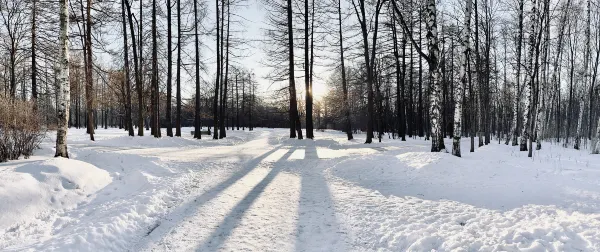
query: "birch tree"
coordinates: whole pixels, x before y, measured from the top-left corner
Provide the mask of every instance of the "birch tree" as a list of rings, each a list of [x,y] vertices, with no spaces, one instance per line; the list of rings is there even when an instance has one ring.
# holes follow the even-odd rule
[[[592,154],[600,154],[600,116],[599,116],[597,125],[595,141],[592,142]]]
[[[62,157],[67,158],[69,157],[67,149],[67,137],[69,116],[70,98],[69,75],[69,44],[68,37],[69,27],[68,0],[60,0],[59,4],[60,6],[60,15],[59,19],[60,24],[59,39],[60,51],[57,69],[58,79],[58,103],[57,112],[58,122],[56,146],[56,150],[55,157]]]
[[[529,36],[528,70],[528,75],[529,79],[524,88],[525,97],[523,113],[523,125],[522,134],[520,140],[520,151],[525,151],[529,150],[528,156],[532,157],[531,143],[532,139],[530,121],[531,114],[533,87],[535,83],[537,75],[537,59],[539,51],[537,48],[537,31],[536,27],[538,24],[538,14],[536,0],[532,0],[531,23],[531,32]]]
[[[519,93],[521,76],[521,55],[523,35],[523,22],[524,0],[519,0],[518,21],[518,37],[516,43],[516,75],[515,77],[516,81],[516,85],[514,89],[513,106],[513,114],[510,133],[512,138],[507,138],[506,143],[508,146],[509,139],[512,139],[512,145],[515,146],[517,145],[517,141],[518,133],[517,135],[518,125],[519,99]]]
[[[589,0],[587,2],[587,15],[585,33],[585,48],[583,68],[583,89],[588,84],[589,78],[589,65],[591,54],[590,40],[591,36],[591,1]],[[583,126],[583,117],[585,105],[585,100],[583,91],[581,93],[579,103],[580,103],[576,134],[575,138],[574,149],[580,150],[580,142],[583,134],[582,130]],[[590,109],[590,113],[592,112]],[[591,120],[589,123],[591,124]]]
[[[440,75],[439,62],[439,53],[438,36],[436,15],[437,9],[435,0],[427,0],[426,4],[427,8],[427,16],[426,25],[427,33],[426,37],[428,42],[428,54],[424,53],[411,34],[411,32],[403,17],[401,12],[396,3],[396,0],[392,0],[394,5],[394,9],[399,16],[405,32],[409,37],[414,47],[421,57],[427,61],[429,68],[430,98],[430,108],[429,108],[432,142],[431,152],[437,152],[445,150],[443,139],[443,135],[441,123]]]
[[[455,108],[454,121],[453,144],[452,154],[457,157],[461,157],[460,143],[462,132],[462,118],[463,108],[462,108],[464,93],[464,87],[468,84],[470,75],[467,71],[470,57],[470,37],[471,29],[470,31],[471,1],[467,0],[465,4],[465,13],[464,24],[461,37],[461,44],[463,51],[462,59],[460,70],[460,75],[461,81],[456,84],[455,91]]]

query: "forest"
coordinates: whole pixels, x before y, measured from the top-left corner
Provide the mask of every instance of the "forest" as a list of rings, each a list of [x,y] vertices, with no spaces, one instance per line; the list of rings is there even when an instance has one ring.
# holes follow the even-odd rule
[[[240,14],[251,3],[241,0],[217,0],[213,3],[199,0],[139,1],[51,1],[33,0],[23,1],[3,0],[1,4],[2,24],[2,99],[6,105],[18,100],[33,113],[39,113],[37,129],[58,129],[59,135],[70,127],[85,127],[92,141],[97,128],[117,127],[125,129],[130,136],[144,136],[144,126],[156,137],[161,137],[160,128],[166,128],[167,136],[181,136],[181,126],[195,126],[194,137],[201,138],[201,126],[207,126],[213,139],[225,138],[229,127],[288,127],[292,138],[314,138],[314,130],[329,128],[342,130],[353,140],[353,134],[366,133],[365,143],[387,136],[392,138],[421,137],[431,141],[431,152],[446,150],[442,138],[454,138],[452,153],[460,157],[460,138],[471,138],[470,150],[490,143],[493,138],[524,151],[541,148],[542,141],[561,142],[565,148],[585,149],[598,154],[598,65],[600,57],[600,7],[596,1],[505,0],[437,1],[354,0],[348,1],[292,1],[260,0],[265,13],[261,39],[249,39],[244,36],[244,19]],[[269,70],[267,76],[258,76],[240,62],[246,50],[262,50],[265,56],[260,66]],[[326,86],[328,93],[317,101],[312,97],[313,82]],[[268,92],[255,92],[259,82],[270,84]],[[182,95],[182,84],[192,90],[188,96]],[[216,55],[203,55],[207,47]],[[4,120],[3,127],[10,128],[9,120]],[[58,148],[57,156],[68,156]],[[3,117],[10,118],[8,110]]]
[[[600,0],[14,0],[0,0],[0,251],[480,251],[600,251],[600,83]]]

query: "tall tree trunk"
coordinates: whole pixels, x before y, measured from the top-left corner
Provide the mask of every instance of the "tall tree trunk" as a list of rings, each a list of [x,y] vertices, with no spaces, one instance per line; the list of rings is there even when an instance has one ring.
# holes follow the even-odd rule
[[[138,63],[138,54],[134,26],[130,3],[129,5],[129,0],[124,0],[127,9],[128,19],[132,41],[132,48],[134,60],[134,66],[136,86],[137,93],[138,99],[138,136],[144,136],[144,121],[143,114],[144,110],[143,101],[143,86],[141,76],[142,74],[140,66]],[[138,35],[141,36],[141,34]]]
[[[240,72],[236,73],[235,85],[236,95],[236,126],[238,131],[240,130],[240,126],[239,109],[239,94],[238,81],[238,77],[239,73]],[[243,76],[242,77],[243,79]]]
[[[216,33],[217,37],[216,41],[217,63],[217,68],[215,88],[214,98],[213,105],[213,126],[214,128],[213,139],[218,139],[218,133],[219,121],[218,112],[219,88],[221,80],[221,53],[220,49],[221,45],[221,32],[220,21],[219,0],[215,0],[216,8]]]
[[[464,93],[464,88],[468,83],[470,75],[467,71],[468,64],[470,57],[470,35],[471,31],[470,27],[471,7],[471,1],[466,1],[464,24],[461,36],[461,45],[463,49],[463,54],[461,60],[460,75],[461,81],[456,84],[455,91],[456,96],[455,99],[455,104],[453,142],[452,154],[460,158],[461,154],[460,146],[462,121],[462,108]]]
[[[145,73],[144,56],[144,49],[143,51],[144,43],[144,37],[143,8],[143,4],[144,0],[140,0],[139,7],[139,34],[138,38],[139,52],[140,82],[142,85],[142,90],[145,83],[145,77],[146,71]],[[149,126],[147,114],[149,110],[148,106],[146,102],[146,97],[142,96],[142,100],[144,109],[142,110],[144,114],[145,124],[146,131],[149,130]],[[153,131],[151,131],[151,135],[155,135]]]
[[[57,130],[56,148],[55,157],[62,157],[67,158],[69,157],[67,149],[67,139],[70,99],[69,74],[69,47],[68,43],[69,17],[67,5],[68,5],[67,0],[60,0],[59,4],[60,6],[60,14],[59,18],[60,22],[59,40],[60,50],[57,72],[58,80],[58,88],[57,92],[58,96],[57,117],[58,121]]]
[[[412,43],[419,55],[427,61],[429,68],[429,76],[430,90],[429,94],[430,102],[430,108],[429,112],[431,131],[431,139],[432,145],[431,152],[439,152],[445,150],[445,146],[443,140],[443,134],[441,122],[441,100],[439,58],[440,51],[439,50],[437,25],[436,16],[437,9],[435,0],[427,0],[427,14],[426,25],[427,33],[426,37],[428,42],[428,54],[425,54],[415,40],[403,17],[401,12],[397,6],[396,1],[392,1],[395,10],[399,17],[406,34],[409,36]]]
[[[313,23],[312,25],[314,26],[314,0],[313,3],[313,12],[312,17],[309,13],[309,0],[305,0],[304,3],[305,10],[304,11],[304,30],[305,34],[304,41],[304,51],[305,55],[304,60],[305,82],[305,95],[306,117],[306,137],[309,139],[313,139],[314,137],[312,117],[312,91],[311,87],[312,75],[312,64],[313,60],[312,56],[313,50],[312,39],[314,35],[313,32],[314,27],[311,27],[310,34],[309,36],[309,21],[312,18]],[[309,59],[309,46],[310,48],[311,57]]]
[[[368,35],[369,31],[367,27],[366,13],[365,8],[366,8],[364,0],[358,0],[360,11],[357,8],[356,4],[352,1],[354,8],[360,24],[362,34],[363,46],[363,51],[367,73],[367,134],[365,143],[372,143],[372,139],[374,136],[373,132],[374,130],[373,126],[374,112],[374,95],[373,91],[374,73],[374,61],[376,48],[378,21],[380,11],[382,5],[381,0],[378,0],[376,4],[375,23],[374,22],[373,42],[371,47],[372,51],[372,56],[369,51]]]
[[[167,79],[166,88],[167,86],[166,108],[167,136],[173,137],[172,124],[172,101],[171,103],[172,97],[172,63],[172,32],[171,17],[172,19],[171,8],[172,10],[171,0],[167,0]]]
[[[128,128],[129,136],[134,136],[134,131],[132,123],[131,112],[131,89],[129,69],[129,55],[127,39],[127,32],[125,10],[125,0],[121,0],[122,17],[122,21],[124,53],[124,68],[125,78],[123,83],[126,89],[126,95],[125,99],[126,113],[125,117],[127,128]]]
[[[230,28],[229,30],[230,24],[230,4],[229,0],[227,0],[227,22],[226,26],[227,26],[225,46],[225,73],[223,81],[222,93],[220,119],[221,117],[220,124],[220,131],[219,140],[226,137],[225,121],[227,117],[226,115],[227,105],[228,78],[229,68],[229,50]]]
[[[36,4],[38,0],[32,0],[32,15],[31,38],[31,78],[32,94],[32,98],[34,103],[34,107],[37,111],[37,100],[38,96],[37,85],[37,73],[36,50],[36,38],[37,8]]]
[[[473,122],[474,126],[476,123],[477,127],[478,147],[484,146],[484,144],[482,133],[483,121],[482,122],[483,116],[483,93],[484,91],[482,85],[484,77],[482,75],[481,64],[481,58],[479,44],[479,20],[478,1],[474,0],[474,9],[475,17],[474,15],[475,27],[475,34],[474,38],[475,50],[475,81],[477,85],[477,100],[476,104],[477,110],[476,115],[474,115],[475,120]]]
[[[92,56],[91,27],[92,20],[91,19],[91,10],[92,0],[87,0],[86,19],[86,39],[85,43],[87,48],[86,55],[87,60],[86,65],[86,105],[88,113],[87,114],[87,121],[88,129],[90,136],[90,140],[94,141],[94,112],[93,114],[94,106],[94,96],[93,77],[93,73],[92,69],[93,67]]]
[[[532,104],[533,87],[535,84],[537,73],[536,65],[537,59],[535,52],[537,47],[536,38],[536,28],[538,17],[537,9],[536,0],[532,0],[531,25],[531,31],[529,39],[529,50],[528,65],[529,79],[526,83],[524,88],[525,96],[525,101],[523,111],[523,127],[520,142],[520,150],[523,151],[531,150],[531,145],[528,141],[532,141],[531,131],[530,124],[530,112]],[[528,156],[531,157],[531,151],[530,151]]]
[[[398,41],[396,23],[396,17],[395,12],[392,12],[392,24],[393,46],[395,63],[395,67],[396,73],[395,72],[396,82],[396,113],[398,123],[397,124],[397,128],[398,136],[402,138],[402,141],[405,141],[405,132],[404,111],[405,109],[403,100],[404,98],[404,71],[401,71],[400,58],[398,46]],[[404,53],[402,56],[404,61]],[[403,47],[405,42],[403,41]]]
[[[292,20],[293,16],[291,0],[287,0],[287,17],[289,56],[289,82],[290,104],[289,114],[290,126],[290,138],[296,138],[296,133],[298,138],[298,139],[302,139],[302,131],[298,111],[297,105],[296,86],[295,88],[294,59],[293,22]]]
[[[181,25],[181,4],[180,4],[182,0],[177,0],[177,27],[178,31],[177,42],[177,65],[176,76],[177,80],[176,85],[176,104],[177,102],[176,109],[176,129],[175,136],[181,137],[181,107],[182,103],[181,98],[181,66],[182,62],[181,57],[181,46],[182,48],[181,39],[182,34]]]
[[[544,35],[543,60],[543,64],[541,76],[543,77],[543,82],[539,85],[540,91],[541,99],[538,99],[538,106],[536,122],[536,150],[541,150],[541,143],[544,136],[544,123],[546,115],[546,107],[545,100],[547,92],[548,86],[548,80],[547,76],[549,67],[548,58],[548,53],[550,45],[549,43],[550,39],[550,0],[544,0]]]
[[[584,82],[583,88],[585,89],[590,80],[589,76],[589,65],[591,54],[590,38],[591,36],[591,1],[589,0],[587,2],[587,18],[585,34],[585,52],[584,57],[583,84]],[[582,92],[579,100],[580,104],[580,111],[578,117],[577,131],[575,140],[574,149],[579,150],[580,146],[580,141],[583,136],[582,127],[583,121],[583,117],[585,105],[585,100],[583,92]],[[591,89],[589,94],[593,94],[593,89]],[[591,115],[592,110],[588,111]],[[587,122],[591,125],[592,121]]]
[[[194,0],[194,14],[195,52],[195,111],[194,116],[195,114],[194,126],[195,130],[194,131],[194,138],[201,139],[201,128],[200,107],[200,65],[199,42],[198,25],[198,21],[197,12],[198,14],[197,5],[198,0]],[[214,131],[216,135],[217,129],[215,125]],[[216,103],[215,106],[215,113],[216,111]],[[217,18],[218,16],[218,9],[217,11]],[[217,85],[218,87],[218,80]]]
[[[151,86],[152,100],[151,102],[152,118],[151,122],[154,133],[153,135],[157,138],[160,137],[159,119],[158,112],[159,105],[158,104],[159,97],[158,82],[158,65],[157,42],[157,35],[156,12],[156,0],[153,0],[152,3],[152,67]]]
[[[425,136],[424,129],[425,128],[424,123],[424,118],[423,95],[423,68],[422,59],[418,57],[419,68],[418,85],[419,83],[418,92],[418,99],[417,124],[418,136],[421,137]],[[422,9],[420,5],[417,11],[418,11],[419,23],[418,22],[419,28],[419,39],[418,44],[421,48],[422,46]]]
[[[340,49],[340,57],[342,80],[343,98],[344,102],[343,107],[344,105],[345,123],[345,128],[348,140],[353,140],[350,112],[350,106],[348,98],[348,94],[347,79],[346,74],[344,53],[343,38],[342,22],[343,22],[341,14],[341,0],[338,0],[338,4],[337,6],[339,27]]]
[[[574,85],[575,63],[575,57],[577,45],[577,39],[575,36],[570,42],[570,60],[569,60],[571,64],[569,74],[569,97],[567,111],[566,110],[567,116],[567,124],[565,136],[565,144],[564,142],[565,148],[568,144],[571,130],[571,123],[574,111],[573,106]],[[571,26],[569,28],[568,34],[571,34]]]
[[[519,92],[520,87],[521,73],[521,55],[523,35],[523,20],[524,0],[519,0],[518,26],[519,28],[517,41],[516,48],[516,87],[514,88],[513,107],[513,119],[511,125],[511,130],[510,132],[512,140],[512,145],[515,146],[517,145],[518,129],[518,121],[520,93]],[[509,139],[507,137],[507,145]]]

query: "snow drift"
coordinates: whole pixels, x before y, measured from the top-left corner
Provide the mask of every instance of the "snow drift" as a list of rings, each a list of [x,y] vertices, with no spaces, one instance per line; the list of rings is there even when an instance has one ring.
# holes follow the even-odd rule
[[[0,230],[6,230],[17,229],[20,223],[29,219],[41,217],[51,211],[56,211],[70,209],[85,201],[98,191],[110,183],[112,179],[108,172],[102,170],[91,164],[77,160],[60,158],[54,158],[43,161],[36,161],[16,167],[11,175],[0,177],[0,214]]]

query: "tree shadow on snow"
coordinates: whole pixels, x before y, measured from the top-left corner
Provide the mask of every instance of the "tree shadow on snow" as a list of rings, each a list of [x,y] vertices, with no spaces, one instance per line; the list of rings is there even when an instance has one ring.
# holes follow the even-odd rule
[[[215,230],[210,234],[203,244],[201,244],[195,251],[216,251],[219,249],[232,233],[234,229],[238,226],[243,217],[245,212],[249,210],[253,203],[258,199],[265,189],[282,170],[286,166],[281,164],[290,157],[297,147],[292,147],[277,161],[275,163],[267,175],[257,184],[251,190],[244,198],[235,205],[227,215],[219,224]]]
[[[189,202],[181,205],[172,211],[165,219],[150,230],[145,238],[135,246],[139,250],[147,249],[154,241],[159,240],[170,232],[174,228],[181,223],[178,221],[172,221],[168,219],[171,219],[184,221],[186,216],[194,215],[198,209],[218,196],[225,190],[233,185],[252,171],[264,160],[272,154],[281,149],[282,146],[280,145],[247,162],[242,169],[234,173],[230,177],[216,185]],[[176,216],[180,215],[179,217],[169,218],[169,216]],[[277,174],[272,174],[271,180]],[[276,169],[270,173],[278,172]],[[262,189],[268,184],[269,183],[265,183]],[[223,242],[220,240],[219,244]],[[182,215],[185,218],[181,218]],[[268,175],[265,179],[269,177]]]
[[[305,158],[301,162],[306,163],[298,171],[301,176],[301,189],[299,201],[296,241],[295,251],[343,251],[347,250],[344,238],[344,232],[338,222],[335,213],[335,208],[327,182],[323,175],[323,166],[319,165],[327,162],[319,157],[315,144],[307,143],[305,150]]]

